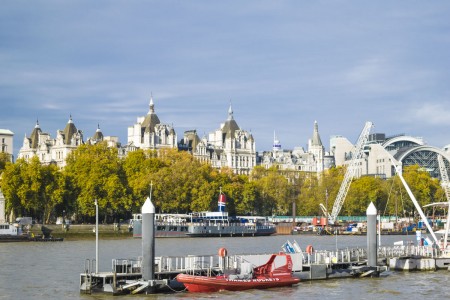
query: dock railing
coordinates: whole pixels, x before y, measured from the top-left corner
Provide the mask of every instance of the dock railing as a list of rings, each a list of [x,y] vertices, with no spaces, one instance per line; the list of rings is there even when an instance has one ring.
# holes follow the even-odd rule
[[[155,257],[155,272],[160,274],[167,273],[184,273],[193,274],[197,273],[212,274],[213,272],[239,269],[242,263],[250,263],[255,267],[265,263],[271,254],[246,254],[242,255],[233,255],[222,257],[215,255],[211,255],[165,256]],[[305,252],[299,253],[290,253],[293,264],[293,270],[300,270],[305,266],[315,264],[325,264],[328,266],[340,264],[355,264],[364,263],[367,259],[367,252],[365,248],[346,248],[335,251],[321,250],[310,253]],[[404,245],[406,246],[390,246],[378,247],[378,259],[398,257],[417,256],[434,258],[442,255],[441,250],[427,246]],[[114,259],[112,263],[112,271],[117,273],[132,274],[140,273],[142,266],[142,257],[135,259]],[[92,270],[91,264],[87,263],[86,269]]]

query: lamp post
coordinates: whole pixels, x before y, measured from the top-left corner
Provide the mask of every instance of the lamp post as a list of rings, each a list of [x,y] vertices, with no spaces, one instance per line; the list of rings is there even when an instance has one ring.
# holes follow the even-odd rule
[[[97,199],[95,199],[96,215],[96,223],[95,227],[96,237],[96,255],[95,262],[96,260],[95,268],[96,275],[98,272],[98,204]]]

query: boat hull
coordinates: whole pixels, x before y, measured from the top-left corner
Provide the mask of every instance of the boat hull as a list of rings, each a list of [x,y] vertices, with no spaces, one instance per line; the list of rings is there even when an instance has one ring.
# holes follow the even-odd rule
[[[260,225],[256,226],[252,225],[251,226],[243,224],[232,224],[228,225],[220,224],[216,225],[194,224],[189,224],[187,235],[191,237],[219,237],[248,236],[268,236],[276,233],[276,227],[272,225]]]
[[[173,225],[161,224],[157,224],[155,233],[155,237],[160,238],[170,238],[187,237],[188,227],[185,225]],[[134,222],[133,227],[133,237],[137,238],[141,238],[142,236],[142,220],[138,220]]]
[[[280,278],[262,277],[247,279],[230,279],[223,277],[213,277],[199,276],[184,274],[179,274],[177,277],[177,281],[183,283],[189,292],[218,292],[223,290],[230,291],[239,291],[251,289],[266,289],[270,288],[291,286],[300,282],[300,278],[290,277]]]
[[[164,237],[235,237],[264,236],[268,236],[276,233],[276,228],[272,225],[268,225],[248,226],[239,224],[231,225],[204,225],[182,224],[184,225],[176,224],[175,225],[169,224],[157,224],[155,235],[157,238]],[[135,220],[133,224],[133,237],[137,238],[141,238],[142,232],[142,220]]]

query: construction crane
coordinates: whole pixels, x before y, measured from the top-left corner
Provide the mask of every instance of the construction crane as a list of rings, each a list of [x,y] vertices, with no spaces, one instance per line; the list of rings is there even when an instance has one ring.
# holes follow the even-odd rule
[[[438,154],[437,156],[441,177],[441,186],[443,187],[446,197],[448,203],[447,218],[445,231],[443,248],[446,249],[447,247],[447,242],[448,236],[450,229],[450,184],[448,175],[446,167],[442,155]]]
[[[354,177],[356,172],[356,168],[358,161],[363,155],[363,148],[367,141],[370,131],[373,126],[372,122],[366,122],[364,127],[358,139],[356,144],[351,153],[351,159],[349,163],[342,183],[340,187],[339,191],[335,200],[331,214],[328,214],[327,210],[322,203],[320,206],[323,211],[326,217],[328,218],[329,224],[334,224],[341,209],[343,205],[344,201],[349,189],[351,182]]]
[[[391,161],[392,166],[394,167],[396,172],[405,188],[413,203],[416,209],[419,213],[423,222],[432,236],[436,244],[439,244],[438,240],[434,232],[420,206],[411,190],[402,175],[402,163],[398,161],[386,150],[386,152],[388,155]]]

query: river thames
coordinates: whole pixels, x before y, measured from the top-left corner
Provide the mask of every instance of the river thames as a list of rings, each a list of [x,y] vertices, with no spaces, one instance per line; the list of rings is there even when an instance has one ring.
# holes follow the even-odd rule
[[[342,279],[307,282],[303,282],[293,287],[264,290],[252,290],[240,292],[224,292],[208,294],[195,294],[183,293],[132,296],[86,295],[79,293],[79,276],[83,271],[85,259],[95,257],[95,240],[85,240],[48,243],[33,242],[23,243],[0,243],[0,299],[115,299],[200,299],[339,299],[447,299],[449,294],[450,271],[424,272],[400,272],[390,271],[383,273],[380,278]],[[315,249],[330,250],[357,247],[366,247],[366,236],[332,236],[299,235],[291,236],[212,238],[160,238],[156,240],[156,256],[200,255],[215,254],[220,247],[228,248],[228,254],[267,253],[281,251],[281,245],[287,240],[296,240],[304,250],[310,243]],[[142,255],[141,239],[128,238],[117,240],[99,240],[99,271],[110,271],[112,258],[134,258]],[[415,241],[415,236],[382,236],[381,245],[392,245],[396,240]]]

